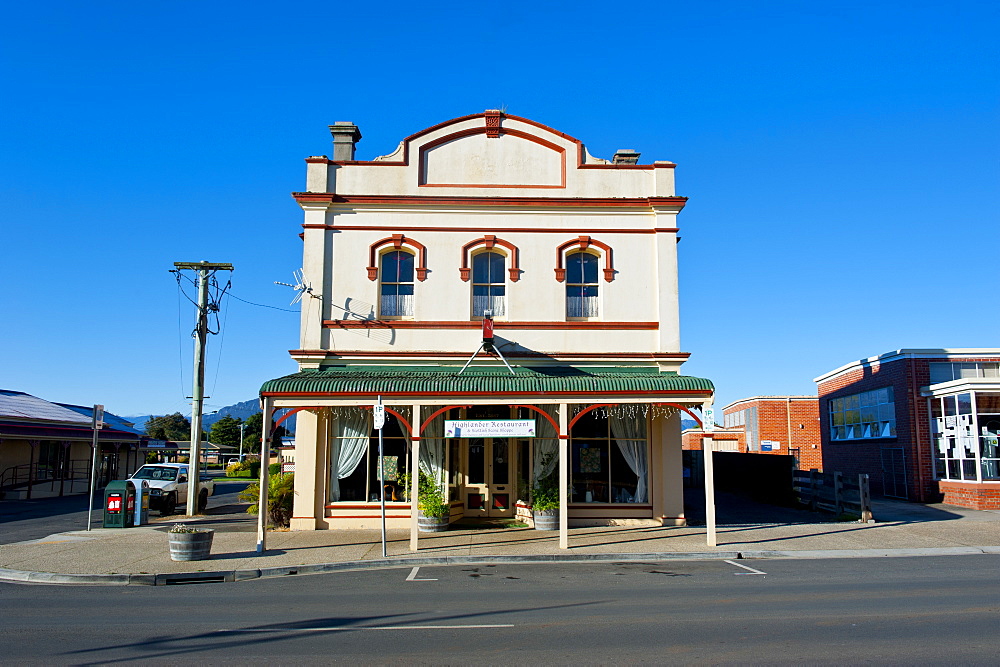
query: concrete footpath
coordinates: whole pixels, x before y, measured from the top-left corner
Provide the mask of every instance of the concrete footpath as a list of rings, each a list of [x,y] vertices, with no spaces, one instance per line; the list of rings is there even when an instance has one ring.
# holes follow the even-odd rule
[[[612,561],[640,560],[869,557],[984,554],[1000,554],[1000,512],[967,510],[943,505],[922,505],[891,501],[875,501],[874,509],[878,522],[871,524],[826,522],[816,514],[791,510],[760,524],[744,519],[718,527],[718,547],[707,547],[704,526],[640,528],[610,527],[571,528],[569,550],[558,549],[558,533],[522,528],[453,527],[445,533],[421,534],[417,553],[409,551],[409,531],[388,531],[388,558],[382,558],[379,530],[268,532],[266,553],[257,554],[255,528],[244,516],[154,519],[154,524],[137,528],[64,532],[41,539],[0,546],[0,581],[81,584],[150,585],[208,581],[236,581],[263,577],[362,569],[460,563]],[[169,559],[166,530],[178,522],[214,528],[215,533],[211,559],[177,563]]]

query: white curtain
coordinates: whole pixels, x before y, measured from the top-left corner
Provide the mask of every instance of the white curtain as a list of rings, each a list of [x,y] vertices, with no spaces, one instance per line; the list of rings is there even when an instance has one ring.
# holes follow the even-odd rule
[[[381,295],[380,302],[380,314],[383,316],[413,316],[414,295],[400,295],[392,294],[390,295]]]
[[[442,491],[446,490],[447,482],[447,473],[445,466],[446,441],[444,439],[444,423],[447,413],[443,413],[433,418],[421,435],[419,458],[419,468],[434,481]],[[412,436],[401,424],[401,430],[410,448],[412,449]]]
[[[647,432],[645,415],[625,419],[613,415],[609,415],[611,431],[617,443],[622,454],[630,468],[638,477],[635,495],[632,502],[637,503],[643,503],[648,502],[647,482],[648,467],[647,452]]]
[[[558,442],[556,429],[547,419],[535,413],[536,431],[536,436],[533,442],[533,482],[543,479],[553,472],[558,462]],[[544,411],[558,423],[558,405],[539,405],[538,407]]]
[[[473,295],[473,316],[484,316],[485,311],[490,310],[493,317],[501,317],[506,315],[505,308],[505,295],[495,296]]]
[[[567,296],[567,317],[597,317],[599,308],[598,296]]]
[[[334,502],[340,500],[340,488],[339,479],[346,478],[354,472],[367,451],[372,427],[372,418],[370,413],[358,411],[348,416],[339,416],[337,420],[336,435],[331,442],[330,470],[330,501]]]

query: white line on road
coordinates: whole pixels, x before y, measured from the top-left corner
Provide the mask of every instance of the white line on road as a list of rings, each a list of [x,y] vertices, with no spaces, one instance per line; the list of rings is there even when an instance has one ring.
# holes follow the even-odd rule
[[[726,560],[724,562],[750,571],[748,572],[737,572],[733,574],[737,575],[766,575],[766,573],[755,569],[730,560]]]
[[[431,625],[409,626],[336,626],[312,628],[285,628],[263,629],[222,629],[214,631],[218,633],[271,633],[312,632],[354,631],[367,630],[437,630],[505,628],[514,627],[514,624],[473,624],[469,625]]]
[[[406,581],[437,581],[437,579],[427,578],[423,578],[417,579],[416,575],[420,567],[413,567],[409,575],[406,579]]]

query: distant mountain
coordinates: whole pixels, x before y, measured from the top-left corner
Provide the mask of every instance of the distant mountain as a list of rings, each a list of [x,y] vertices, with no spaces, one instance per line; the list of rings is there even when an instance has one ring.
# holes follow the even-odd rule
[[[230,416],[236,419],[244,420],[251,415],[261,411],[258,399],[251,399],[239,403],[221,408],[216,413],[204,415],[203,422],[207,428],[223,417]]]
[[[218,420],[228,416],[245,421],[249,416],[261,412],[258,399],[252,399],[221,408],[217,412],[203,415],[203,426],[206,431]],[[137,416],[126,416],[121,418],[133,423],[138,430],[144,430],[146,422],[152,417],[161,415],[139,415]],[[281,424],[290,432],[294,432],[295,426],[295,417],[294,415]],[[184,416],[190,418],[190,412],[182,412]]]
[[[682,430],[694,428],[698,428],[698,423],[694,420],[681,418],[681,426]]]

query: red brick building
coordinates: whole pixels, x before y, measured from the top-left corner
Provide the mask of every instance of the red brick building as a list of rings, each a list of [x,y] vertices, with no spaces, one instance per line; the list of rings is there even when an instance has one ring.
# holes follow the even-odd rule
[[[726,451],[794,456],[799,470],[823,470],[817,398],[812,396],[757,396],[736,401],[723,408],[723,428],[714,430],[713,437],[716,451]],[[682,449],[701,450],[703,433],[700,429],[689,429],[682,434]]]
[[[868,473],[873,494],[925,502],[942,502],[975,509],[1000,509],[1000,349],[903,349],[852,362],[817,378],[824,468],[851,474]]]

